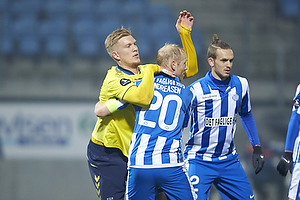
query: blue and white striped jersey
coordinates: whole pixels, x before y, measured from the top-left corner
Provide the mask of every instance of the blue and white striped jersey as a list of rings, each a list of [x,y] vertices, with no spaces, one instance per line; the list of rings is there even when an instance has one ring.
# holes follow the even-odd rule
[[[300,108],[299,110],[300,104],[300,83],[297,87],[296,91],[295,96],[293,99],[294,102],[292,110],[294,113],[294,111],[298,114],[300,115]]]
[[[293,151],[293,161],[299,163],[300,161],[300,107],[300,83],[297,87],[294,99],[293,98],[294,103],[292,109],[292,113],[289,121],[287,133],[286,140],[285,150],[289,151]]]
[[[129,166],[132,167],[148,168],[155,167],[165,167],[181,165],[183,161],[181,146],[182,129],[183,129],[184,120],[188,119],[190,108],[189,106],[192,98],[192,94],[190,90],[187,90],[183,84],[181,84],[178,78],[172,78],[163,74],[155,76],[154,83],[154,97],[149,108],[143,108],[136,106],[134,106],[136,110],[136,121],[134,130],[129,151]]]
[[[246,120],[242,120],[244,124],[243,125],[253,146],[260,143],[259,142],[256,126],[251,111],[249,88],[247,79],[231,74],[224,88],[219,88],[216,84],[210,70],[206,75],[206,76],[196,81],[188,87],[192,92],[194,96],[192,103],[190,137],[186,145],[185,154],[185,159],[195,159],[211,161],[218,160],[222,160],[236,153],[236,150],[233,141],[236,129],[237,113],[242,117],[249,116]]]

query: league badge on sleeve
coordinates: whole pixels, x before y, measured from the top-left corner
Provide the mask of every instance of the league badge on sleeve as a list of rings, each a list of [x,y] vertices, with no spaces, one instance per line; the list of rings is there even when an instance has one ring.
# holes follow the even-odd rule
[[[124,78],[120,80],[120,84],[123,86],[125,86],[129,84],[130,82],[131,84],[131,80],[130,79],[126,79]]]

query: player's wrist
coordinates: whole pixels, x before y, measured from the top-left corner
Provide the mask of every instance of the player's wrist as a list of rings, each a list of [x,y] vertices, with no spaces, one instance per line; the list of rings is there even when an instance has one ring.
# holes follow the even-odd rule
[[[287,160],[289,161],[292,160],[292,152],[284,152],[284,153],[283,157]]]
[[[257,145],[253,147],[253,153],[256,154],[262,154],[262,149],[260,145]]]
[[[186,26],[181,23],[180,25],[181,29],[180,30],[181,32],[184,31],[188,32],[189,34],[192,30],[193,29]]]

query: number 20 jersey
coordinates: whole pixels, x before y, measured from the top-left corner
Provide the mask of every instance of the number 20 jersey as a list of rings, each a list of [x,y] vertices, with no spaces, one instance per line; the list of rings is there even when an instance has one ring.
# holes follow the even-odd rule
[[[177,166],[182,164],[183,160],[181,149],[181,140],[184,121],[188,120],[190,107],[189,107],[192,97],[191,91],[186,89],[184,85],[180,83],[179,78],[172,78],[162,74],[154,77],[154,97],[149,107],[143,108],[135,106],[136,112],[136,121],[129,151],[130,156],[129,163],[130,167],[150,168],[153,167],[162,167]]]

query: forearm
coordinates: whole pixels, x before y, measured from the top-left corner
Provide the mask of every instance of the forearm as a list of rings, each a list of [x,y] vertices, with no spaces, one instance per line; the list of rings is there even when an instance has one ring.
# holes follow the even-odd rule
[[[300,115],[298,114],[297,114],[296,110],[292,112],[288,126],[288,129],[286,138],[285,151],[289,151],[292,152],[294,147],[294,143],[299,133],[299,129]]]
[[[251,143],[253,147],[259,145],[260,145],[260,143],[257,130],[256,124],[253,116],[251,112],[247,113],[249,114],[241,115],[241,121],[244,128],[249,138],[250,142]]]
[[[186,53],[188,61],[187,60],[187,65],[188,69],[186,70],[186,74],[185,78],[187,78],[193,76],[198,73],[198,67],[197,56],[195,48],[191,38],[191,31],[192,29],[185,26],[181,24],[181,28],[179,32],[183,47]]]
[[[117,99],[110,99],[104,103],[102,103],[99,101],[96,103],[95,108],[95,112],[96,116],[100,117],[104,117],[113,113],[118,110],[120,110],[124,108],[129,104],[125,102]]]
[[[132,86],[127,90],[122,99],[123,100],[129,103],[144,107],[150,105],[151,102],[154,95],[154,73],[159,72],[160,72],[160,67],[157,65],[150,64],[144,69],[144,73],[143,78],[139,86]]]

